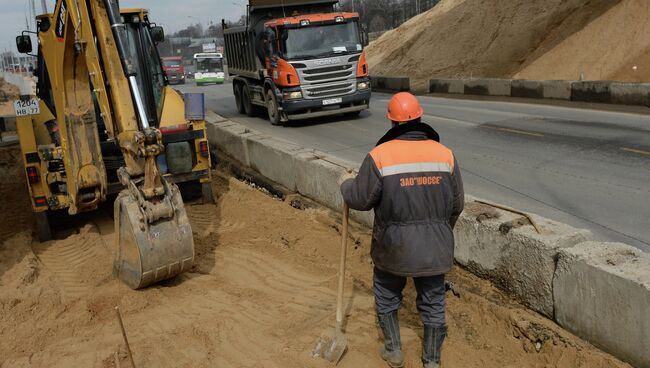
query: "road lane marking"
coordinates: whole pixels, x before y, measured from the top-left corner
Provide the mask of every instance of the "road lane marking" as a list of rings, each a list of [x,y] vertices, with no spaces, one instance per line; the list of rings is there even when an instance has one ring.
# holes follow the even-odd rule
[[[483,126],[486,128],[508,132],[518,134],[533,136],[540,137],[544,137],[544,134],[532,132],[525,131],[514,129],[499,127],[487,126]]]
[[[630,148],[625,147],[621,147],[621,150],[628,152],[636,153],[639,154],[646,155],[650,156],[650,152],[642,150]]]

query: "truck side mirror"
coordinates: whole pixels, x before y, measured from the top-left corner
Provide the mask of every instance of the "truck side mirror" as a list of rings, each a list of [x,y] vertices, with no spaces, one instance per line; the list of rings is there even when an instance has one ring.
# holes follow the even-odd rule
[[[31,39],[29,35],[21,35],[16,37],[16,43],[19,54],[20,53],[24,54],[28,54],[32,52],[33,50]]]
[[[369,36],[367,28],[365,25],[362,25],[362,44],[364,47],[368,46],[369,42]]]
[[[151,28],[151,32],[152,38],[155,43],[160,43],[165,41],[165,36],[163,27],[159,26],[155,26]]]

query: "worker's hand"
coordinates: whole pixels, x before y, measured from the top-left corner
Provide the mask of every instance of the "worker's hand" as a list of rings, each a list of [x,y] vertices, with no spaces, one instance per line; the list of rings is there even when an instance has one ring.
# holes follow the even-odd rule
[[[353,172],[346,172],[339,177],[338,181],[338,185],[341,186],[346,180],[350,179],[354,179],[356,178],[356,174]]]

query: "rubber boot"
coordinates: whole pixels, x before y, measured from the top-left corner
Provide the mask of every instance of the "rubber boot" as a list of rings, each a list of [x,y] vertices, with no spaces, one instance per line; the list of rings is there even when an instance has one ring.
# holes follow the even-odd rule
[[[397,311],[389,314],[378,315],[379,322],[384,336],[384,347],[382,348],[381,355],[391,368],[402,368],[404,364],[403,356],[401,350],[401,344],[399,324]]]
[[[424,368],[440,368],[441,354],[441,348],[447,334],[447,326],[437,327],[429,325],[424,325],[424,335],[422,361]]]

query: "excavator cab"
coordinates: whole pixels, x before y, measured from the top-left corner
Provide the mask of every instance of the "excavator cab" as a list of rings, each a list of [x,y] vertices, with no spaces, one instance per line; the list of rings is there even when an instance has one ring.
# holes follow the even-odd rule
[[[119,193],[114,205],[115,226],[118,248],[113,269],[115,276],[135,290],[187,271],[193,265],[194,251],[192,232],[177,183],[190,182],[201,185],[207,201],[212,199],[210,187],[210,160],[205,123],[201,114],[177,92],[168,86],[156,47],[156,41],[164,37],[163,29],[150,23],[146,11],[139,9],[120,9],[117,0],[98,0],[78,2],[58,0],[53,13],[38,16],[37,85],[36,96],[20,96],[25,108],[17,119],[17,128],[39,237],[47,241],[51,236],[47,219],[47,212],[65,209],[72,215],[94,210],[111,193]],[[31,41],[19,36],[16,43],[21,51],[29,52]]]

